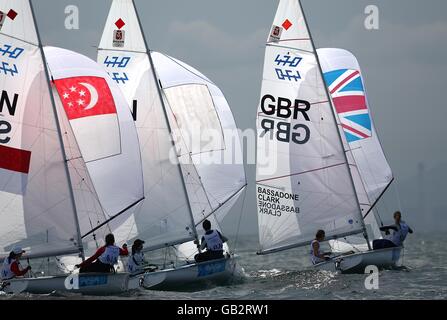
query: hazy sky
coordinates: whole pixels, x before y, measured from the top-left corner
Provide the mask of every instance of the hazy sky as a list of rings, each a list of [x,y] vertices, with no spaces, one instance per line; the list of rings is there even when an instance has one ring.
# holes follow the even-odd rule
[[[367,0],[302,0],[316,47],[341,47],[354,53],[358,59],[363,71],[376,127],[388,159],[398,182],[402,205],[413,225],[422,225],[424,229],[443,228],[447,225],[446,210],[447,176],[445,168],[447,164],[446,128],[447,108],[445,101],[447,66],[445,62],[447,55],[447,1],[443,0]],[[151,50],[161,51],[182,60],[198,69],[216,83],[224,92],[241,129],[254,128],[261,82],[265,42],[279,1],[273,0],[135,0],[143,25]],[[59,46],[82,53],[96,60],[96,50],[110,5],[109,0],[33,0],[42,39],[45,45]],[[247,166],[247,175],[250,185],[247,195],[243,224],[246,230],[252,232],[256,230],[254,183],[254,166]],[[77,5],[80,11],[80,30],[65,30],[64,25],[65,16],[64,10],[67,5]],[[377,5],[380,11],[380,29],[372,31],[364,28],[365,8],[369,5]],[[418,166],[422,161],[426,170],[418,172]],[[419,183],[422,176],[425,183],[420,188]]]

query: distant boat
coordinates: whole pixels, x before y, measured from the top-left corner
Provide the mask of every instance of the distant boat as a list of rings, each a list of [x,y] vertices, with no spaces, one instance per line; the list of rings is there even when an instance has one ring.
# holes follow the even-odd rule
[[[370,237],[374,232],[369,235],[364,216],[375,204],[371,196],[387,186],[390,181],[381,182],[372,192],[373,184],[360,187],[367,178],[358,162],[359,156],[352,148],[339,126],[339,117],[332,105],[332,101],[324,81],[322,69],[299,0],[280,0],[274,21],[267,41],[260,103],[257,121],[258,136],[257,153],[257,200],[260,250],[258,254],[268,254],[302,246],[310,246],[317,230],[324,229],[327,240],[343,239],[349,236],[361,235],[368,249],[353,253],[344,254],[314,266],[318,269],[346,272],[364,272],[366,265],[391,266],[399,259],[401,247],[371,251]],[[374,148],[374,155],[380,157],[384,155]],[[387,167],[383,167],[379,174],[388,173]],[[351,170],[355,162],[359,165],[358,169]],[[342,126],[347,119],[342,117]],[[393,179],[391,175],[385,179]],[[336,109],[337,104],[333,95]]]
[[[8,20],[3,23],[0,32],[0,47],[4,69],[0,75],[2,94],[0,121],[3,130],[0,136],[0,249],[1,262],[7,257],[15,245],[27,250],[23,258],[32,261],[43,258],[51,259],[76,254],[83,258],[90,250],[94,250],[96,236],[103,237],[119,221],[114,218],[125,216],[127,209],[143,199],[140,157],[135,127],[124,98],[119,89],[100,66],[90,59],[70,51],[56,48],[42,48],[30,2],[26,0],[8,1],[0,0],[0,8],[9,10]],[[31,273],[31,276],[4,279],[1,289],[7,292],[49,293],[55,291],[67,291],[94,294],[111,294],[127,290],[129,274],[83,274],[70,278],[58,271],[45,274]],[[106,174],[110,170],[115,171],[114,175]]]
[[[131,106],[137,128],[142,157],[145,198],[134,210],[128,221],[115,231],[119,238],[128,241],[138,238],[145,240],[145,251],[166,250],[174,248],[177,256],[174,266],[166,266],[155,272],[146,272],[141,283],[145,288],[156,289],[172,288],[180,290],[187,284],[194,284],[232,279],[237,269],[235,258],[230,254],[224,259],[196,264],[193,258],[198,248],[192,243],[199,239],[201,224],[205,219],[210,219],[214,228],[219,228],[219,223],[237,200],[245,191],[246,182],[243,164],[207,164],[203,160],[208,158],[219,159],[234,150],[229,150],[231,138],[226,136],[225,129],[237,130],[228,104],[219,88],[193,68],[168,56],[150,51],[144,37],[133,1],[129,0],[116,0],[112,3],[98,51],[98,63],[104,64],[108,72],[121,88]],[[204,142],[189,144],[189,140],[202,130],[209,130],[219,134],[219,138],[210,143]],[[140,275],[135,277],[135,283],[139,282]],[[239,140],[235,147],[240,150]]]

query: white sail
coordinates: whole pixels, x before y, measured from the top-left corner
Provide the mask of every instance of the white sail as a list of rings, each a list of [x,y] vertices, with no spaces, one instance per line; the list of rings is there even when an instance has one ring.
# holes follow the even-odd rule
[[[77,198],[78,212],[82,235],[88,234],[97,227],[108,224],[112,227],[120,225],[130,214],[128,209],[143,199],[143,185],[141,159],[137,133],[128,104],[117,84],[113,81],[99,64],[80,54],[64,49],[52,47],[44,47],[52,82],[53,93],[64,133],[64,143],[69,154],[68,161],[71,169],[73,183],[76,188],[75,197]],[[84,210],[79,210],[81,203],[85,205]],[[83,160],[79,162],[79,155]],[[84,165],[88,173],[83,170]]]
[[[261,96],[257,122],[258,133],[257,158],[257,199],[259,232],[261,253],[268,253],[310,243],[318,229],[324,229],[328,239],[362,232],[363,221],[333,110],[325,86],[316,54],[299,1],[295,0],[281,0],[267,42]]]
[[[334,108],[339,118],[342,135],[351,158],[352,169],[359,178],[356,187],[359,197],[364,198],[360,202],[362,209],[362,215],[366,215],[365,224],[370,238],[381,238],[381,234],[376,216],[378,213],[372,207],[393,180],[392,172],[386,159],[373,123],[371,112],[368,105],[366,94],[366,90],[358,61],[352,53],[342,49],[326,48],[317,50],[327,85],[331,93]],[[365,240],[358,237],[350,237],[346,240],[347,244],[333,243],[334,248],[344,249],[349,248],[349,243],[355,248],[366,249],[360,245]]]
[[[36,28],[29,2],[25,0],[8,1],[0,0],[0,9],[3,20],[0,29],[0,86],[1,90],[0,115],[0,257],[7,255],[16,244],[23,247],[29,256],[46,256],[79,252],[81,247],[76,219],[76,214],[60,135],[55,108],[52,103]]]
[[[377,200],[393,179],[393,174],[384,154],[376,131],[372,120],[371,111],[368,104],[366,91],[361,70],[358,61],[352,53],[342,49],[319,49],[318,54],[320,58],[322,68],[325,75],[325,79],[333,100],[334,106],[340,118],[344,133],[356,162],[371,204]]]
[[[163,89],[166,94],[171,111],[175,116],[174,121],[182,137],[190,144],[185,146],[187,151],[180,151],[181,156],[191,158],[199,176],[213,211],[218,221],[222,221],[232,206],[245,190],[246,182],[244,167],[242,161],[242,152],[237,127],[229,105],[221,90],[205,76],[194,68],[179,60],[155,51],[152,56]],[[194,220],[198,223],[203,219],[198,218]],[[208,136],[212,137],[211,141],[206,141]]]
[[[114,0],[112,4],[100,44],[98,54],[98,62],[104,65],[114,81],[118,83],[128,101],[132,107],[137,128],[142,158],[145,198],[135,209],[132,215],[122,228],[116,231],[118,238],[128,239],[137,235],[148,242],[145,248],[160,248],[167,245],[179,243],[194,239],[193,228],[187,195],[185,191],[172,139],[155,78],[134,7],[132,0]]]

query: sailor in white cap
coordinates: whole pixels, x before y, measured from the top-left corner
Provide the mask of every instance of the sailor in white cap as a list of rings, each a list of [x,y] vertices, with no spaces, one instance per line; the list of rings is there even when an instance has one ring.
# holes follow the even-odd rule
[[[27,268],[22,269],[19,261],[22,255],[25,251],[19,246],[13,248],[8,257],[4,260],[0,275],[2,280],[8,280],[16,277],[25,275],[31,268],[30,266],[26,267]]]

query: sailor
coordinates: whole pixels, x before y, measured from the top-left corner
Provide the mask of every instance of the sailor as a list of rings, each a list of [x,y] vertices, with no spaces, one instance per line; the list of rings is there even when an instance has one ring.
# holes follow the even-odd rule
[[[194,258],[196,262],[201,262],[211,260],[224,258],[223,251],[223,243],[229,240],[218,231],[211,229],[211,222],[208,220],[204,220],[202,224],[205,233],[201,240],[200,251],[205,249],[207,251],[196,254]],[[198,245],[197,241],[194,242]]]
[[[144,241],[140,239],[136,239],[133,244],[132,247],[131,251],[131,255],[128,260],[127,269],[128,273],[138,273],[144,270],[144,267],[147,263],[144,258],[144,253],[142,252]]]
[[[115,239],[113,234],[107,234],[105,238],[105,245],[97,250],[95,254],[80,264],[79,264],[74,267],[80,268],[79,273],[96,272],[107,273],[115,271],[114,266],[118,261],[119,256],[128,256],[128,251],[127,246],[125,243],[121,249],[115,245]]]
[[[317,264],[331,259],[327,255],[327,253],[323,253],[320,249],[320,242],[324,241],[325,237],[325,231],[323,230],[318,230],[316,234],[315,238],[311,243],[310,256],[312,264]]]
[[[22,255],[25,251],[20,247],[15,247],[10,253],[8,257],[4,260],[0,276],[1,276],[1,280],[8,280],[16,277],[25,275],[32,268],[28,265],[26,268],[22,269],[19,261]]]
[[[394,247],[398,247],[402,246],[409,232],[411,235],[414,231],[404,222],[406,221],[401,220],[401,211],[396,211],[393,215],[395,221],[395,225],[384,226],[379,229],[386,232],[384,233],[388,236],[384,239],[377,239],[373,241],[373,250]],[[389,230],[393,230],[393,234],[391,236]]]

